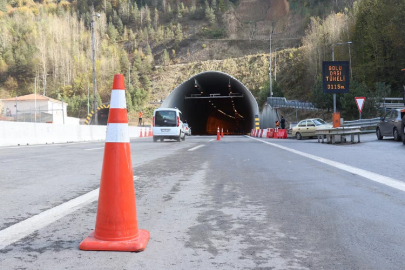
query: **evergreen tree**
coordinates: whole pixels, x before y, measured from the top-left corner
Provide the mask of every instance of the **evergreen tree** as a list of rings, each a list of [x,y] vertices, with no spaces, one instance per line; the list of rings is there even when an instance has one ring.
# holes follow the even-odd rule
[[[118,33],[113,24],[110,22],[108,25],[107,30],[107,34],[110,39],[111,42],[115,42],[118,35]]]
[[[214,10],[209,6],[207,1],[206,0],[205,16],[208,21],[211,24],[209,25],[214,25],[216,17],[215,19],[215,17]]]
[[[225,1],[223,0],[219,0],[219,10],[220,12],[224,12],[226,9]]]
[[[145,9],[145,20],[148,26],[149,25],[151,24],[151,19],[150,10],[148,6],[146,4]]]
[[[172,30],[170,28],[166,27],[166,31],[165,36],[166,39],[171,40],[174,38],[174,34]]]
[[[136,1],[131,9],[131,17],[130,21],[133,23],[138,23],[140,19],[140,12],[138,8]]]
[[[192,14],[196,12],[196,1],[194,0],[192,0],[192,3],[190,9],[190,13],[192,13]]]
[[[217,11],[217,5],[216,0],[212,0],[211,5],[211,7],[215,13],[216,9]]]
[[[183,34],[181,25],[178,23],[176,27],[175,34],[175,39],[177,43],[181,42],[183,38]]]
[[[159,20],[159,13],[157,9],[158,8],[155,8],[154,17],[154,28],[156,29],[158,28]]]
[[[162,58],[162,62],[164,66],[169,65],[170,62],[170,58],[168,53],[166,49],[163,51]]]

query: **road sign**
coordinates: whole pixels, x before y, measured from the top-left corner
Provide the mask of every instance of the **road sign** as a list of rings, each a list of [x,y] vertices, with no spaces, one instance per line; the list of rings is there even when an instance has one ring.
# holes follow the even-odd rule
[[[359,112],[359,119],[361,119],[361,116],[362,110],[364,106],[365,101],[365,97],[355,97],[355,99]]]
[[[359,112],[360,113],[361,113],[365,102],[365,97],[355,97],[355,99]]]
[[[323,93],[349,93],[350,77],[350,70],[348,61],[323,61],[323,71],[322,75],[323,79]]]

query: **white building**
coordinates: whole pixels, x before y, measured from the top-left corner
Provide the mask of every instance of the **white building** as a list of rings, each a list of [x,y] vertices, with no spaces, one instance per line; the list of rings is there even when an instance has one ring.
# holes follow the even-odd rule
[[[67,116],[67,103],[63,103],[63,106],[61,101],[37,94],[30,94],[14,98],[6,99],[2,100],[3,104],[3,108],[4,116],[9,117],[17,117],[19,121],[25,121],[29,122],[34,121],[34,118],[36,118],[36,122],[51,123],[59,124],[68,123],[72,123],[72,118]]]

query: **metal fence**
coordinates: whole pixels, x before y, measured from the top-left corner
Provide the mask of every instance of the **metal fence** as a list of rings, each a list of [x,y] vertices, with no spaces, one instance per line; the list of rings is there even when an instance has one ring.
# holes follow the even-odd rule
[[[287,100],[286,98],[280,97],[267,97],[267,102],[271,107],[275,109],[280,108],[290,108],[304,110],[318,110],[312,103],[308,102],[303,102],[296,100]]]
[[[403,108],[405,107],[404,100],[403,98],[383,98],[381,102],[379,104],[381,108]]]

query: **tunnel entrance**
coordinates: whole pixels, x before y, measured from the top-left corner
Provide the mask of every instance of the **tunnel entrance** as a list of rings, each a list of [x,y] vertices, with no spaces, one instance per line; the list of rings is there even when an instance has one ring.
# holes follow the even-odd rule
[[[235,134],[245,134],[255,127],[255,117],[258,117],[258,106],[256,101],[251,92],[239,81],[230,75],[216,71],[208,71],[196,75],[185,81],[174,89],[162,103],[161,108],[172,108],[176,107],[183,113],[183,121],[186,121],[192,129],[192,134],[197,135],[216,134],[218,126],[224,129],[224,133]]]

